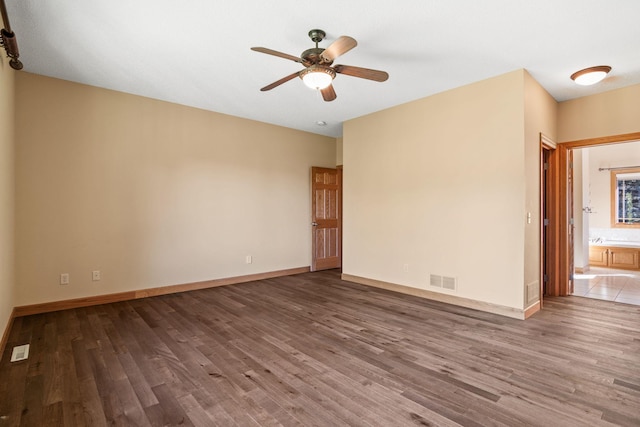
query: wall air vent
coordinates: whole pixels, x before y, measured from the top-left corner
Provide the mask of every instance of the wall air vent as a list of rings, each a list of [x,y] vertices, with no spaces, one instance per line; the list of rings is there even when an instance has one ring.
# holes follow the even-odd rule
[[[456,278],[431,274],[429,280],[429,284],[433,287],[437,287],[450,290],[457,290],[457,282]]]
[[[24,345],[14,347],[10,361],[15,362],[25,360],[28,358],[29,352],[29,343]]]
[[[430,286],[435,287],[442,287],[442,276],[431,274],[430,277]]]
[[[452,290],[456,290],[457,286],[457,283],[456,278],[443,276],[442,281],[442,287],[446,289]]]

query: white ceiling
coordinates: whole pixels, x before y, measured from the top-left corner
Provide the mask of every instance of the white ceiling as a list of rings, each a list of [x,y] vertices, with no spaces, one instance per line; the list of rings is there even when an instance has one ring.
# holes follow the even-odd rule
[[[558,102],[640,83],[640,0],[327,0],[313,2],[301,0],[80,0],[5,0],[25,71],[336,137],[341,135],[343,121],[524,67]],[[325,30],[328,38],[319,47],[326,47],[340,35],[350,35],[358,41],[358,46],[337,59],[335,63],[388,71],[390,78],[384,84],[339,74],[333,82],[338,98],[328,103],[296,78],[266,93],[258,89],[302,68],[295,62],[249,50],[256,45],[298,56],[313,45],[307,34],[313,27]],[[578,87],[568,77],[575,71],[593,65],[609,65],[614,68],[607,79],[594,87]],[[328,123],[324,128],[316,124],[319,119]]]

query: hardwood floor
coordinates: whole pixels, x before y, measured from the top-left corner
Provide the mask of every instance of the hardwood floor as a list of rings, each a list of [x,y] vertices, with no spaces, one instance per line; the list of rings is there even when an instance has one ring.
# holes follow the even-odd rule
[[[544,309],[525,322],[341,281],[337,271],[327,271],[17,318],[0,364],[0,426],[194,425],[199,426],[346,425],[369,426],[573,426],[640,425],[640,306],[572,297],[546,299]],[[12,346],[31,343],[30,357],[26,361],[9,363]]]

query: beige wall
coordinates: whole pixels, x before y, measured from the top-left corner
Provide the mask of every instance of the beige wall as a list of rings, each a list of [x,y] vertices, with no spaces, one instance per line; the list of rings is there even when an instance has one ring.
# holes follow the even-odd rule
[[[537,210],[535,180],[526,174],[540,175],[533,165],[538,156],[525,160],[532,152],[536,132],[554,132],[553,111],[536,112],[552,105],[549,98],[520,70],[349,121],[344,126],[344,251],[343,272],[350,275],[444,293],[523,310],[525,282],[525,233],[536,224],[526,225],[526,209]],[[439,290],[428,285],[430,273],[458,279],[458,291]],[[534,100],[525,127],[525,95]],[[536,276],[532,268],[528,267],[526,280],[534,280]],[[551,122],[539,130],[537,123]],[[536,252],[532,242],[530,251]]]
[[[640,84],[624,88],[559,103],[558,112],[558,141],[563,142],[631,133],[640,132]]]
[[[7,325],[15,302],[14,257],[14,117],[13,113],[14,95],[14,78],[15,72],[9,67],[7,59],[1,54],[0,63],[0,337],[2,337]]]
[[[348,274],[437,291],[428,285],[429,273],[457,277],[458,289],[453,295],[521,309],[532,301],[528,292],[539,278],[539,223],[538,132],[563,141],[639,131],[640,85],[557,104],[523,69],[344,123],[344,137],[337,140],[223,115],[24,73],[16,74],[16,138],[12,119],[14,73],[2,62],[0,105],[9,112],[0,116],[0,195],[8,200],[0,210],[2,270],[0,274],[0,323],[14,306],[261,272],[310,265],[308,167],[345,164],[345,204],[344,271]],[[16,270],[13,265],[13,232],[14,208],[13,141],[17,142],[17,211]],[[58,285],[61,272],[71,273],[71,285]],[[102,281],[91,282],[91,270],[102,270]],[[253,264],[245,264],[245,255],[253,256]],[[14,296],[14,281],[21,291]],[[525,221],[531,211],[532,223]]]
[[[29,304],[250,274],[310,265],[310,166],[335,167],[336,147],[335,139],[163,102],[21,72],[16,79],[17,179],[17,305]],[[59,273],[70,273],[71,284],[59,286]],[[102,281],[91,281],[92,270],[101,270]],[[245,264],[247,254],[253,257],[253,264]]]
[[[524,305],[528,307],[540,299],[540,229],[541,225],[540,186],[540,132],[553,140],[557,139],[557,103],[540,84],[526,72],[524,73],[525,119],[524,135],[525,139],[524,170],[525,174],[525,212],[526,216],[524,258],[524,282],[525,286]]]

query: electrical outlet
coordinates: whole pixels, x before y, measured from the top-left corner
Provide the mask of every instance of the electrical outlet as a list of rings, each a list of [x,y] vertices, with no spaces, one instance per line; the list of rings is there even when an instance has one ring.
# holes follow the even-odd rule
[[[403,271],[405,272],[409,272],[409,264],[405,263],[403,266]]]
[[[60,275],[60,285],[68,285],[70,280],[70,278],[69,273],[63,273],[61,274]]]
[[[101,272],[98,270],[96,270],[92,272],[92,279],[93,281],[97,281],[101,280]]]
[[[252,262],[252,257],[251,255],[247,255],[246,258],[246,264],[251,264]]]

